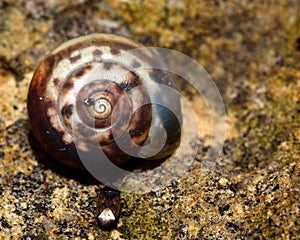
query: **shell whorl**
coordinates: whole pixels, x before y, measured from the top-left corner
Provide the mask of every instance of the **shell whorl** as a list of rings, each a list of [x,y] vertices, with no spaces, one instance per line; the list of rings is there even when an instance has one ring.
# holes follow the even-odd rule
[[[137,146],[141,146],[148,141],[150,132],[153,141],[158,133],[152,125],[163,125],[167,130],[168,142],[155,158],[159,158],[169,155],[177,146],[180,135],[178,120],[174,129],[173,123],[176,118],[163,107],[150,103],[159,101],[159,96],[156,92],[155,86],[150,85],[154,82],[167,85],[173,85],[172,79],[164,71],[150,70],[156,57],[150,51],[142,50],[138,53],[126,54],[126,59],[121,55],[129,50],[144,47],[129,39],[115,35],[103,34],[93,34],[68,41],[54,50],[40,63],[33,76],[28,95],[28,111],[33,133],[46,151],[59,160],[72,167],[83,168],[76,150],[91,151],[100,145],[104,152],[113,163],[120,165],[132,154],[125,153],[118,145],[115,140],[122,141],[123,136],[129,133],[132,140],[126,147],[135,155],[139,151]],[[176,111],[180,114],[179,100],[172,100]],[[79,144],[75,144],[74,139],[79,140]]]

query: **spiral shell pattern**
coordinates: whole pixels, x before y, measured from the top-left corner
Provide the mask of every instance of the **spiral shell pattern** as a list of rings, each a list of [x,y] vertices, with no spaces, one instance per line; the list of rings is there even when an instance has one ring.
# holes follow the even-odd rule
[[[156,58],[150,51],[145,50],[138,53],[126,55],[126,59],[117,56],[132,49],[142,48],[143,46],[127,38],[108,34],[92,34],[86,36],[67,41],[48,54],[36,69],[30,85],[27,104],[29,117],[34,135],[48,153],[60,161],[72,167],[84,168],[76,151],[93,151],[99,147],[113,163],[120,165],[133,155],[138,154],[139,149],[149,140],[149,134],[151,133],[151,141],[160,136],[152,125],[164,126],[167,130],[167,141],[157,155],[150,157],[155,159],[167,156],[176,149],[180,137],[179,120],[165,108],[151,102],[159,102],[160,94],[156,94],[155,85],[151,85],[153,82],[169,86],[174,84],[171,77],[164,71],[151,68]],[[180,104],[178,99],[172,100],[176,114],[180,114]],[[130,153],[124,151],[124,145],[121,149],[115,140],[124,144]],[[127,142],[126,134],[130,135],[131,141]],[[152,69],[146,71],[141,69]]]

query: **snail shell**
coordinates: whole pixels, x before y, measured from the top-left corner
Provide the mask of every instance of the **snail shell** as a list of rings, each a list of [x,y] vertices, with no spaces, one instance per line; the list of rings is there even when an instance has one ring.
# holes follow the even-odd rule
[[[152,68],[158,60],[157,55],[140,44],[124,37],[106,34],[92,34],[70,40],[57,47],[44,58],[35,71],[29,89],[27,106],[29,118],[33,133],[44,149],[53,157],[67,165],[77,168],[84,168],[79,156],[78,151],[98,153],[99,147],[113,163],[119,165],[123,163],[132,156],[149,159],[160,159],[171,155],[179,145],[181,116],[179,95],[174,97],[167,94],[162,94],[159,89],[161,84],[175,88],[172,78],[166,71]],[[165,132],[165,140],[163,144],[152,152],[148,149],[141,152],[141,147],[148,146],[154,147],[156,142],[160,142]],[[129,52],[134,49],[143,49],[137,52]],[[165,103],[172,108],[166,107]]]

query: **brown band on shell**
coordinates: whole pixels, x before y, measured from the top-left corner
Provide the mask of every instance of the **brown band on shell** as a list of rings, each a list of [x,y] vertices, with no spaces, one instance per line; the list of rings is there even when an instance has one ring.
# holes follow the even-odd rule
[[[101,57],[102,53],[102,51],[98,49],[97,49],[93,51],[93,56],[98,58]]]
[[[86,65],[84,66],[79,68],[78,70],[74,71],[74,73],[72,73],[72,76],[76,77],[74,78],[79,78],[84,76],[85,75],[91,70],[91,66],[90,65]]]
[[[28,111],[33,133],[46,151],[59,160],[70,166],[82,168],[83,166],[78,155],[77,150],[89,152],[97,154],[99,150],[99,145],[110,160],[114,163],[119,165],[131,157],[119,147],[115,140],[121,140],[129,132],[133,142],[126,142],[129,152],[133,153],[138,150],[135,145],[142,146],[147,139],[152,119],[152,107],[148,91],[144,84],[153,81],[161,82],[159,74],[147,77],[147,82],[135,72],[129,72],[137,68],[155,65],[156,57],[147,51],[140,51],[132,54],[133,58],[124,64],[120,62],[108,62],[109,57],[132,49],[139,48],[143,46],[126,38],[112,35],[94,34],[66,42],[57,48],[41,62],[34,74],[28,95]],[[133,99],[133,91],[137,86],[140,92],[139,97]],[[89,87],[93,90],[85,91]]]
[[[72,104],[66,104],[62,109],[62,115],[66,117],[66,118],[70,118],[72,116],[73,112],[74,105]]]
[[[71,63],[75,63],[81,59],[81,55],[79,53],[79,55],[72,57],[69,58]]]
[[[88,46],[93,46],[96,48],[92,53],[94,57],[98,58],[104,53],[99,49],[102,48],[107,47],[109,48],[112,55],[116,55],[120,53],[122,51],[127,51],[131,49],[139,48],[144,47],[140,44],[132,41],[124,37],[120,37],[115,35],[106,35],[104,38],[104,35],[100,34],[101,35],[96,34],[95,33],[94,38],[79,38],[78,41],[73,41],[71,45],[66,45],[65,48],[56,48],[59,50],[54,50],[53,53],[58,56],[62,59],[68,59],[72,58],[72,53],[78,50],[79,49],[83,49],[87,47]]]

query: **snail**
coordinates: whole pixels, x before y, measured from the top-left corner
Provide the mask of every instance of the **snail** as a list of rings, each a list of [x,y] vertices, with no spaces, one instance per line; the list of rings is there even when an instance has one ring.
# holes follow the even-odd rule
[[[163,159],[171,155],[179,145],[181,133],[180,125],[181,117],[180,100],[179,95],[169,94],[162,91],[162,86],[177,89],[171,76],[165,69],[164,63],[160,61],[157,54],[138,43],[125,37],[109,34],[91,34],[70,40],[62,44],[49,53],[40,63],[34,73],[29,87],[27,103],[28,114],[32,132],[41,146],[50,156],[71,167],[81,169],[86,169],[85,161],[82,156],[87,153],[92,157],[92,166],[97,166],[106,158],[118,167],[133,157],[143,160],[152,160]]]

